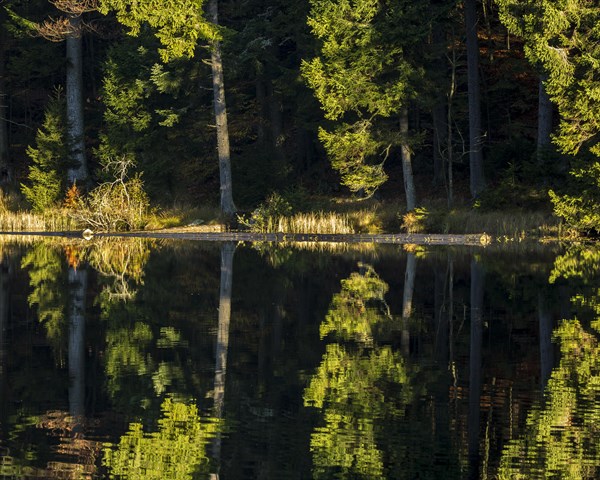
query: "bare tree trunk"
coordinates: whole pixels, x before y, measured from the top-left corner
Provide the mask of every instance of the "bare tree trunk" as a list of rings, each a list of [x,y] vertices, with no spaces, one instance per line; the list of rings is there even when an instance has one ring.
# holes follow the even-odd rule
[[[228,217],[234,216],[236,209],[233,199],[230,147],[229,140],[225,94],[221,48],[219,41],[214,41],[211,50],[211,58],[212,78],[217,139],[217,149],[219,162],[220,182],[220,206],[222,214]],[[213,24],[218,25],[218,7],[217,0],[209,0],[207,7],[208,18]]]
[[[76,183],[82,184],[87,180],[88,171],[85,153],[84,130],[83,85],[83,66],[81,24],[82,20],[80,16],[72,16],[70,20],[72,31],[66,38],[66,56],[67,60],[66,71],[66,104],[70,158],[73,164],[68,170],[67,175],[69,184]]]
[[[485,189],[485,181],[483,165],[483,158],[481,146],[483,135],[481,124],[480,88],[479,81],[479,51],[477,33],[477,27],[478,25],[475,0],[465,0],[464,4],[465,14],[467,57],[468,100],[469,108],[469,147],[470,169],[470,191],[473,198],[475,198]]]
[[[216,349],[216,356],[214,386],[213,396],[214,406],[214,416],[219,419],[223,417],[226,372],[227,366],[227,358],[229,342],[229,329],[231,314],[231,304],[233,273],[233,262],[235,250],[235,244],[232,242],[224,242],[221,247],[220,295],[219,296],[218,327]],[[213,458],[216,464],[216,473],[212,473],[210,478],[218,480],[219,476],[222,437],[219,432],[213,439],[212,446]]]
[[[5,360],[6,362],[6,348],[7,342],[6,335],[8,324],[10,311],[11,273],[12,269],[11,266],[12,260],[9,255],[2,255],[0,258],[0,409],[7,412],[6,403],[8,396],[6,395],[7,381]]]
[[[408,356],[410,353],[410,338],[409,321],[412,314],[412,305],[416,272],[416,255],[408,252],[405,273],[403,297],[402,318],[401,347],[403,355]]]
[[[87,271],[81,268],[77,270],[71,266],[68,273],[69,285],[71,296],[69,312],[69,332],[68,355],[69,377],[70,381],[69,388],[69,412],[75,421],[74,432],[81,430],[83,418],[85,414],[85,297],[87,286]]]
[[[404,188],[406,197],[407,211],[413,210],[416,206],[416,195],[413,178],[412,165],[411,151],[408,144],[408,132],[409,128],[408,123],[408,107],[403,107],[400,113],[400,132],[402,140],[401,151],[402,166],[404,183]]]
[[[2,25],[4,9],[0,7],[0,185],[4,185],[12,181],[12,174],[9,156],[8,125],[8,107],[6,85],[6,36],[3,30],[3,25]]]
[[[542,164],[545,156],[551,147],[551,139],[553,116],[553,105],[546,91],[544,83],[547,79],[547,74],[541,74],[539,81],[538,110],[537,154],[537,161],[540,166]]]
[[[468,442],[469,472],[469,479],[479,479],[479,465],[480,401],[482,378],[482,356],[483,322],[484,273],[481,263],[472,258],[471,265],[470,318],[471,322],[470,339],[469,384]]]

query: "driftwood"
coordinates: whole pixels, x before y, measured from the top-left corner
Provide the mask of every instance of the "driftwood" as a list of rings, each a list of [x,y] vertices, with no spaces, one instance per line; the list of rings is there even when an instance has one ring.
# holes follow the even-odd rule
[[[154,238],[219,242],[226,241],[269,242],[275,243],[310,242],[359,243],[398,244],[435,245],[456,245],[485,246],[491,244],[492,238],[486,234],[406,234],[402,233],[396,234],[298,234],[276,233],[228,232],[188,232],[184,233],[150,232],[126,232],[124,233],[95,233],[94,237],[113,237]],[[83,233],[70,231],[66,232],[0,232],[0,235],[28,236],[81,237]]]

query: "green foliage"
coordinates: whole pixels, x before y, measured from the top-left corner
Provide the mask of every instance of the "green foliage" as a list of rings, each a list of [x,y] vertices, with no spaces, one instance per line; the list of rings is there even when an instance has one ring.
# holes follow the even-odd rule
[[[399,141],[409,141],[386,133],[381,129],[373,129],[373,123],[398,113],[414,95],[412,86],[421,73],[407,59],[406,53],[419,37],[417,33],[409,41],[410,35],[403,37],[393,25],[410,24],[426,2],[420,2],[417,7],[407,2],[390,2],[374,0],[337,1],[311,0],[311,10],[308,22],[314,35],[321,41],[320,56],[310,61],[303,61],[301,72],[321,104],[327,119],[337,121],[347,118],[352,123],[343,123],[330,131],[321,128],[319,134],[334,168],[342,174],[342,183],[355,192],[364,190],[368,197],[387,179],[382,167],[382,163],[375,160],[381,152],[388,154],[390,145]]]
[[[574,179],[571,189],[575,193],[559,195],[552,190],[548,191],[554,207],[554,213],[565,221],[567,226],[579,232],[597,235],[600,231],[600,162],[595,161],[571,172]]]
[[[556,2],[547,0],[497,0],[501,19],[511,33],[522,36],[525,41],[524,50],[527,57],[532,64],[546,72],[547,76],[545,87],[553,103],[557,105],[561,119],[558,132],[553,141],[562,152],[573,155],[581,153],[600,156],[600,87],[598,83],[598,71],[600,63],[600,6],[587,0],[576,0]],[[576,195],[560,196],[551,191],[550,195],[555,207],[555,213],[563,218],[573,228],[586,232],[596,230],[599,224],[598,201],[600,197],[597,161],[590,165],[572,171],[577,186],[583,178],[587,189]]]
[[[105,15],[112,11],[116,13],[118,21],[128,28],[131,35],[136,36],[140,34],[142,25],[146,23],[156,30],[156,36],[160,41],[164,48],[158,50],[164,62],[184,56],[193,57],[199,39],[212,40],[219,38],[218,29],[203,18],[203,0],[147,0],[132,2],[125,0],[100,0],[99,11]]]
[[[65,173],[68,166],[68,144],[66,134],[66,123],[64,101],[59,92],[51,99],[47,107],[42,127],[36,133],[36,148],[28,146],[27,153],[33,163],[29,166],[28,184],[21,184],[21,190],[36,212],[41,212],[58,204],[65,193]]]
[[[67,295],[64,287],[67,283],[65,264],[64,259],[60,251],[55,247],[45,243],[38,243],[22,258],[21,268],[28,269],[31,292],[28,297],[29,306],[37,305],[38,319],[45,327],[49,341],[57,348],[64,344],[66,333],[68,326],[65,311],[65,307],[67,300]]]
[[[384,297],[389,285],[382,281],[370,265],[361,265],[365,271],[360,273],[356,272],[352,273],[350,277],[341,281],[342,291],[333,297],[330,308],[324,321],[320,327],[321,339],[331,333],[335,333],[338,337],[347,340],[355,340],[364,343],[372,343],[374,330],[378,323],[389,320],[389,313]]]
[[[216,419],[201,419],[196,405],[177,402],[168,398],[161,404],[162,416],[158,421],[158,431],[145,433],[143,424],[137,423],[130,424],[129,429],[116,446],[108,445],[103,450],[103,463],[109,470],[111,478],[116,477],[132,480],[137,479],[166,479],[180,480],[196,478],[199,473],[208,473],[209,460],[206,451],[206,444],[218,433],[219,425]]]
[[[337,343],[328,344],[322,361],[304,392],[304,404],[323,410],[323,424],[315,429],[311,437],[311,449],[313,456],[313,478],[357,478],[374,479],[383,477],[386,454],[377,444],[378,435],[386,421],[404,416],[407,404],[416,396],[410,380],[414,373],[399,353],[388,346],[378,346],[376,340],[382,323],[391,323],[392,319],[385,303],[384,296],[389,286],[380,279],[372,267],[368,265],[360,265],[362,272],[353,274],[341,282],[341,291],[333,297],[328,313],[320,329],[321,336],[330,335],[341,341],[352,342],[347,346]]]
[[[292,206],[280,193],[274,192],[269,195],[265,201],[254,210],[248,218],[240,216],[238,218],[239,223],[247,227],[256,232],[266,232],[271,231],[270,227],[280,216],[289,216],[292,212]]]

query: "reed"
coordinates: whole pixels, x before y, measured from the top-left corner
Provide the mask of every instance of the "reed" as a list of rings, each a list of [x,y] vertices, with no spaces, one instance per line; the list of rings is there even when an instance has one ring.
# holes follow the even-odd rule
[[[308,213],[299,213],[289,216],[269,217],[266,226],[266,232],[276,232],[302,234],[350,234],[357,233],[355,228],[352,224],[350,217],[346,214],[340,214],[333,212],[327,212],[319,211]]]
[[[42,213],[36,213],[25,211],[18,211],[14,212],[3,209],[0,209],[0,231],[5,232],[31,232],[54,231],[67,231],[80,229],[81,225],[69,216],[67,209],[53,209],[45,211]]]

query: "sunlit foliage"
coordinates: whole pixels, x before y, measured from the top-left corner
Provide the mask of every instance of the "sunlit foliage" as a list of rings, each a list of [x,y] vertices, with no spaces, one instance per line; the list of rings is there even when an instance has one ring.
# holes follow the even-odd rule
[[[208,473],[209,461],[206,451],[206,446],[219,430],[219,423],[214,419],[201,418],[196,405],[177,402],[167,398],[162,405],[162,416],[158,421],[158,431],[149,432],[141,423],[131,423],[127,433],[123,435],[117,445],[107,445],[103,451],[103,463],[108,469],[112,478],[156,480],[168,479],[179,480],[196,478],[198,474]]]

